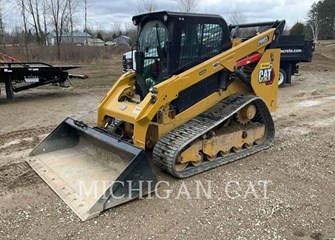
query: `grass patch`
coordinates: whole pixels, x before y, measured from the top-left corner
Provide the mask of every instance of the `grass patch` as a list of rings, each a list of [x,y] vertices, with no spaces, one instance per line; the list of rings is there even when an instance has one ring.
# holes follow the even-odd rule
[[[111,87],[115,82],[122,74],[122,55],[114,57],[109,61],[102,63],[96,63],[79,65],[80,68],[70,71],[71,73],[76,74],[84,74],[89,76],[89,78],[84,80],[73,80],[73,84],[74,84],[76,88],[102,87]]]
[[[330,45],[335,44],[335,40],[320,40],[319,39],[318,44],[325,45]]]

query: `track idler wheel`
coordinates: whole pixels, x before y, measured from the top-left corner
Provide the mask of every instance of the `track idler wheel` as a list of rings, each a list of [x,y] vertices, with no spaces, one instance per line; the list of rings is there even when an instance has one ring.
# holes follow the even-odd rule
[[[245,125],[249,123],[255,116],[257,112],[255,105],[251,104],[249,104],[238,112],[236,113],[235,118],[236,122],[237,122],[242,125]]]

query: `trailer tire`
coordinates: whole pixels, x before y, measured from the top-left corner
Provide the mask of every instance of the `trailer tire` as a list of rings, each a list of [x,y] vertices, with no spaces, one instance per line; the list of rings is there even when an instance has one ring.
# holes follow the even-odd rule
[[[282,68],[280,68],[279,75],[278,84],[279,88],[280,88],[284,87],[286,82],[287,82],[287,75],[286,71]]]

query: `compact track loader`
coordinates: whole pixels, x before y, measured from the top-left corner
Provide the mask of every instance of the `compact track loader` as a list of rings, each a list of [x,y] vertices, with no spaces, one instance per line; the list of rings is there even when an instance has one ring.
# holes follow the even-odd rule
[[[97,215],[102,211],[154,191],[157,180],[150,165],[150,158],[163,170],[178,178],[185,178],[242,158],[269,147],[274,137],[274,126],[270,112],[277,109],[277,98],[280,52],[275,46],[286,22],[275,21],[249,38],[237,38],[238,27],[231,33],[227,24],[223,18],[217,15],[179,13],[162,11],[133,17],[133,22],[138,28],[137,42],[134,51],[136,70],[129,71],[122,75],[102,100],[98,109],[97,127],[91,128],[84,123],[68,118],[31,152],[30,165],[46,182],[77,214],[83,221]]]

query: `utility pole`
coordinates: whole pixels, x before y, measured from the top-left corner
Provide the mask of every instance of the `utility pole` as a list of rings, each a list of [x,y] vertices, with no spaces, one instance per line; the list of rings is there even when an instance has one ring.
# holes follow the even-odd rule
[[[28,42],[28,33],[27,20],[26,15],[25,4],[24,0],[19,0],[20,8],[21,6],[21,11],[24,27],[24,40],[25,46],[26,58],[27,62],[29,59]]]
[[[74,42],[73,29],[73,16],[74,12],[73,7],[72,0],[68,0],[69,15],[70,27],[71,40],[71,44],[75,43]]]
[[[84,0],[85,6],[85,27],[83,28],[85,28],[84,32],[86,32],[86,43],[88,46],[88,39],[87,35],[88,33],[87,18],[87,12],[88,8],[87,1],[89,0]]]
[[[0,43],[4,44],[3,45],[3,49],[7,48],[6,47],[5,40],[4,30],[3,17],[3,10],[2,5],[3,7],[2,0],[0,0]]]

